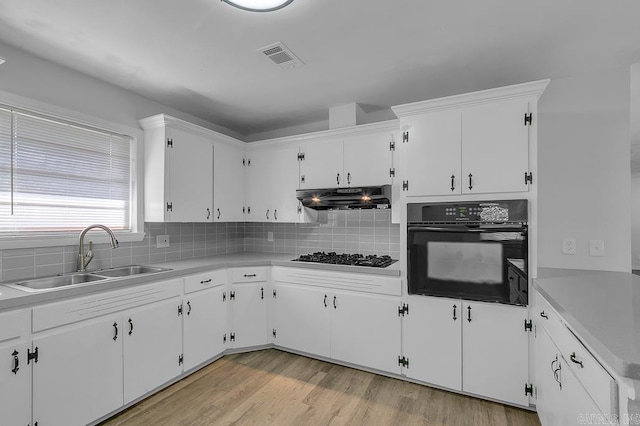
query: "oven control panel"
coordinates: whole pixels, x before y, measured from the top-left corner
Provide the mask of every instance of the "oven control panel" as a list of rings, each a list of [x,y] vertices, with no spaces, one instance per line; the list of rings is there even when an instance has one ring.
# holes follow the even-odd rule
[[[411,223],[432,223],[455,222],[489,222],[493,223],[512,222],[516,222],[527,223],[527,200],[501,200],[499,201],[489,201],[454,203],[411,203],[407,205],[407,221]]]

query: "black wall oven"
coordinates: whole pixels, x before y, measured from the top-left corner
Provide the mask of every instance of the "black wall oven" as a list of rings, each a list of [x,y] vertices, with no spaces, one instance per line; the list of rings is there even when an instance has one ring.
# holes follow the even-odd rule
[[[409,294],[447,297],[526,306],[528,302],[527,273],[528,256],[527,221],[527,199],[498,201],[451,203],[411,203],[407,205],[408,285]],[[519,279],[511,268],[518,268]]]

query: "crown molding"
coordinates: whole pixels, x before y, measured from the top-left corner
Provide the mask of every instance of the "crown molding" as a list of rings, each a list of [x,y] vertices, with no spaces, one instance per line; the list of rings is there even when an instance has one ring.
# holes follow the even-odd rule
[[[462,107],[475,105],[491,101],[498,101],[518,98],[533,97],[537,99],[541,96],[550,81],[550,79],[536,81],[490,89],[429,100],[405,104],[391,107],[392,111],[400,118],[453,107]]]
[[[216,142],[221,142],[243,147],[246,147],[247,143],[227,135],[221,133],[189,122],[166,114],[159,114],[152,116],[137,120],[144,130],[156,128],[161,128],[166,126],[188,132],[195,135],[210,138]]]

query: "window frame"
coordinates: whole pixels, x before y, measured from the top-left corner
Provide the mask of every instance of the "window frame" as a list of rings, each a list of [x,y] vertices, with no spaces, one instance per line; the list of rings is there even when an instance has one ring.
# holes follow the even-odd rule
[[[125,135],[131,137],[131,178],[130,213],[131,231],[114,231],[119,242],[129,242],[142,241],[145,235],[144,230],[143,201],[143,148],[142,143],[144,135],[141,129],[101,119],[72,110],[1,91],[0,92],[0,104],[5,108],[11,108],[45,116],[52,119],[113,133]],[[0,235],[0,250],[7,249],[19,249],[60,246],[70,246],[78,244],[79,232],[77,236],[67,232],[59,233],[53,232],[34,234],[4,236]],[[109,243],[108,235],[103,232],[91,232],[91,238],[94,243]]]

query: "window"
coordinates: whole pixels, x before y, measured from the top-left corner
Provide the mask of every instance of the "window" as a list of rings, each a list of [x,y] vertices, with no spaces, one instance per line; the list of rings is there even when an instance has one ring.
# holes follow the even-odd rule
[[[99,223],[110,227],[115,231],[132,231],[132,210],[131,206],[134,174],[132,170],[133,143],[131,137],[26,111],[0,106],[0,237],[30,236],[73,235],[90,224]]]

